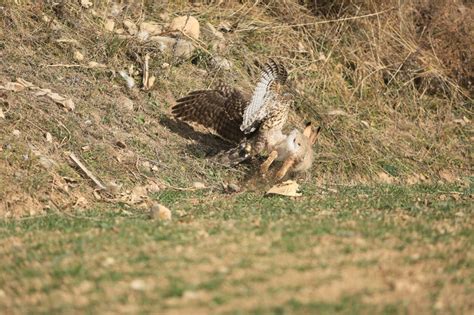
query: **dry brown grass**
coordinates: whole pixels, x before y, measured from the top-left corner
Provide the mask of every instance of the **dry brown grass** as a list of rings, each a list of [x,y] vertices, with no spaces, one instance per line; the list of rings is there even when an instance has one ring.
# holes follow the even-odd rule
[[[203,158],[205,151],[161,123],[174,99],[194,89],[209,86],[219,78],[250,88],[258,72],[258,64],[270,57],[285,61],[290,71],[291,87],[296,97],[292,122],[297,123],[304,119],[315,121],[323,126],[318,154],[311,178],[320,182],[356,183],[378,181],[408,182],[435,181],[439,179],[452,180],[471,175],[472,87],[472,56],[464,56],[473,47],[465,34],[472,34],[472,4],[446,2],[433,7],[422,1],[399,6],[397,1],[379,2],[343,1],[319,2],[320,6],[316,11],[295,1],[277,1],[226,1],[220,4],[191,5],[185,0],[162,5],[154,1],[132,1],[115,20],[119,26],[125,17],[137,21],[152,19],[165,24],[158,14],[166,12],[171,15],[190,14],[196,16],[203,26],[206,21],[216,25],[224,21],[236,26],[234,31],[226,34],[226,47],[217,48],[206,38],[194,43],[199,47],[192,61],[181,62],[159,53],[155,44],[122,38],[103,31],[102,24],[109,6],[104,2],[96,2],[92,10],[85,10],[75,2],[64,1],[54,5],[47,1],[8,3],[0,11],[1,83],[20,77],[73,98],[77,106],[76,112],[65,112],[56,105],[25,92],[4,94],[0,105],[7,115],[0,132],[2,147],[0,195],[5,198],[8,184],[17,181],[20,190],[41,200],[48,190],[57,192],[57,181],[65,176],[74,177],[81,184],[72,192],[60,193],[66,204],[73,204],[79,195],[91,196],[90,183],[82,180],[66,161],[65,151],[82,152],[82,157],[104,181],[115,180],[129,188],[152,179],[165,183],[185,186],[198,179],[217,186],[224,179],[239,180],[240,174],[211,165]],[[151,69],[158,78],[154,90],[147,92],[128,92],[116,72],[132,64],[138,68],[145,53],[152,53]],[[34,158],[22,162],[21,157],[31,153],[30,145],[41,148],[42,152],[60,163],[57,169],[43,170]],[[87,60],[106,64],[106,69],[50,65],[75,64],[73,54],[75,50],[83,51]],[[231,73],[211,69],[208,60],[213,55],[223,55],[235,64]],[[134,100],[136,107],[133,112],[121,111],[116,101],[125,95]],[[158,165],[159,171],[152,174],[139,166],[145,160]],[[45,144],[44,132],[54,135],[54,144]],[[450,17],[462,11],[462,18],[450,24]],[[20,139],[10,135],[15,128],[22,132]],[[125,149],[117,147],[117,139],[127,144]],[[172,65],[169,70],[160,67],[164,61]],[[20,167],[27,173],[20,175],[17,171]],[[439,33],[444,26],[449,31]],[[86,152],[84,146],[93,148]]]

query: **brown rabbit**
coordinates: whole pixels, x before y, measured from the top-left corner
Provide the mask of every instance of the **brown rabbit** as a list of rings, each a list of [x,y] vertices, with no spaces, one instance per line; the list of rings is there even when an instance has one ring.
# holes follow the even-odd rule
[[[320,130],[320,126],[315,132],[310,123],[308,123],[302,134],[298,129],[293,129],[286,138],[275,146],[275,150],[271,152],[268,158],[261,166],[260,170],[263,175],[267,173],[270,166],[274,161],[283,161],[283,165],[276,174],[276,178],[279,180],[283,178],[291,168],[293,172],[303,172],[307,170],[311,167],[314,157],[313,151],[312,147],[315,143]]]

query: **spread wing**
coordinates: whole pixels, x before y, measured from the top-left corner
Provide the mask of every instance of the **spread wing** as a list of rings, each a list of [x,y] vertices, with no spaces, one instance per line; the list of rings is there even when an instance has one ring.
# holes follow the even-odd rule
[[[244,133],[239,129],[242,122],[243,112],[249,101],[249,97],[247,97],[238,90],[221,83],[215,90],[200,90],[191,92],[186,96],[177,100],[177,104],[172,107],[172,113],[174,117],[189,122],[194,122],[202,125],[205,127],[214,129],[217,134],[224,138],[237,143],[245,137]]]
[[[273,100],[277,98],[276,92],[274,91],[278,84],[284,84],[288,75],[286,70],[282,64],[279,64],[270,59],[262,71],[261,78],[256,87],[251,100],[243,115],[243,121],[240,129],[246,134],[253,132],[264,118],[266,117]]]

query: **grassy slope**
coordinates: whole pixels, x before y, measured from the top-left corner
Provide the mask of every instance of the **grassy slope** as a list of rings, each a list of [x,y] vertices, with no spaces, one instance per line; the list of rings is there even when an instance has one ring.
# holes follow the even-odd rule
[[[95,3],[96,17],[73,2],[53,8],[46,4],[4,6],[0,31],[0,80],[2,84],[20,77],[74,99],[76,110],[68,113],[47,99],[35,97],[28,91],[0,94],[1,105],[7,119],[0,120],[0,214],[9,218],[39,213],[39,217],[2,220],[0,226],[0,311],[11,313],[93,310],[104,312],[167,311],[172,314],[191,310],[233,312],[239,309],[264,313],[290,311],[304,313],[400,312],[473,311],[473,258],[468,245],[473,242],[472,184],[470,177],[470,101],[446,75],[430,49],[418,50],[409,20],[398,21],[396,11],[382,19],[364,19],[290,29],[287,24],[314,22],[315,17],[295,2],[285,0],[282,5],[256,5],[252,2],[227,2],[220,6],[190,6],[186,1],[176,2],[166,8],[157,2],[129,7],[115,22],[120,26],[124,17],[138,18],[143,14],[163,24],[159,14],[166,10],[172,16],[191,12],[203,23],[238,22],[240,31],[226,34],[225,49],[216,48],[204,35],[192,63],[157,53],[153,44],[124,39],[101,30],[103,3]],[[269,183],[256,182],[249,167],[229,170],[209,162],[204,156],[217,140],[207,137],[204,146],[195,141],[197,135],[169,121],[169,107],[176,98],[194,89],[206,87],[219,79],[249,88],[259,70],[253,61],[263,61],[270,56],[286,61],[296,98],[292,122],[298,122],[303,118],[319,121],[324,128],[314,169],[303,181],[303,197],[296,200],[262,197]],[[101,179],[122,184],[121,194],[155,180],[162,190],[148,197],[171,207],[174,218],[169,225],[147,220],[146,208],[96,200],[90,180],[85,179],[68,163],[67,152],[76,152]],[[150,92],[128,91],[114,71],[141,64],[136,58],[152,52],[151,68],[158,81]],[[87,61],[106,63],[107,69],[51,67],[45,65],[77,63],[72,57],[75,50],[83,51]],[[233,72],[216,71],[209,64],[210,55],[222,55],[233,62]],[[389,181],[407,183],[429,182],[421,186],[377,185],[380,173],[390,174]],[[223,181],[238,183],[245,191],[234,195],[225,195],[220,187]],[[32,148],[58,164],[45,170]],[[198,180],[212,189],[192,192],[175,188],[188,188]],[[123,110],[119,103],[123,95],[134,101],[134,111]],[[430,81],[440,82],[445,91],[437,94],[428,92]],[[415,87],[415,77],[423,69],[421,85]],[[45,140],[46,131],[53,135],[51,144]],[[42,15],[56,19],[48,23]],[[172,66],[163,70],[164,61]]]

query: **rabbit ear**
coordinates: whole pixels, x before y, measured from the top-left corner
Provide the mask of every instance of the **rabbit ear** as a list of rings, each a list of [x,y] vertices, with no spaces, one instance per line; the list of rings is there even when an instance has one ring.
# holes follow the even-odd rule
[[[313,131],[309,138],[312,145],[315,143],[320,132],[321,128],[321,127],[320,125],[314,133]]]
[[[313,131],[312,129],[311,122],[310,122],[308,123],[307,123],[305,128],[303,132],[303,135],[307,137],[308,138],[310,138]]]

